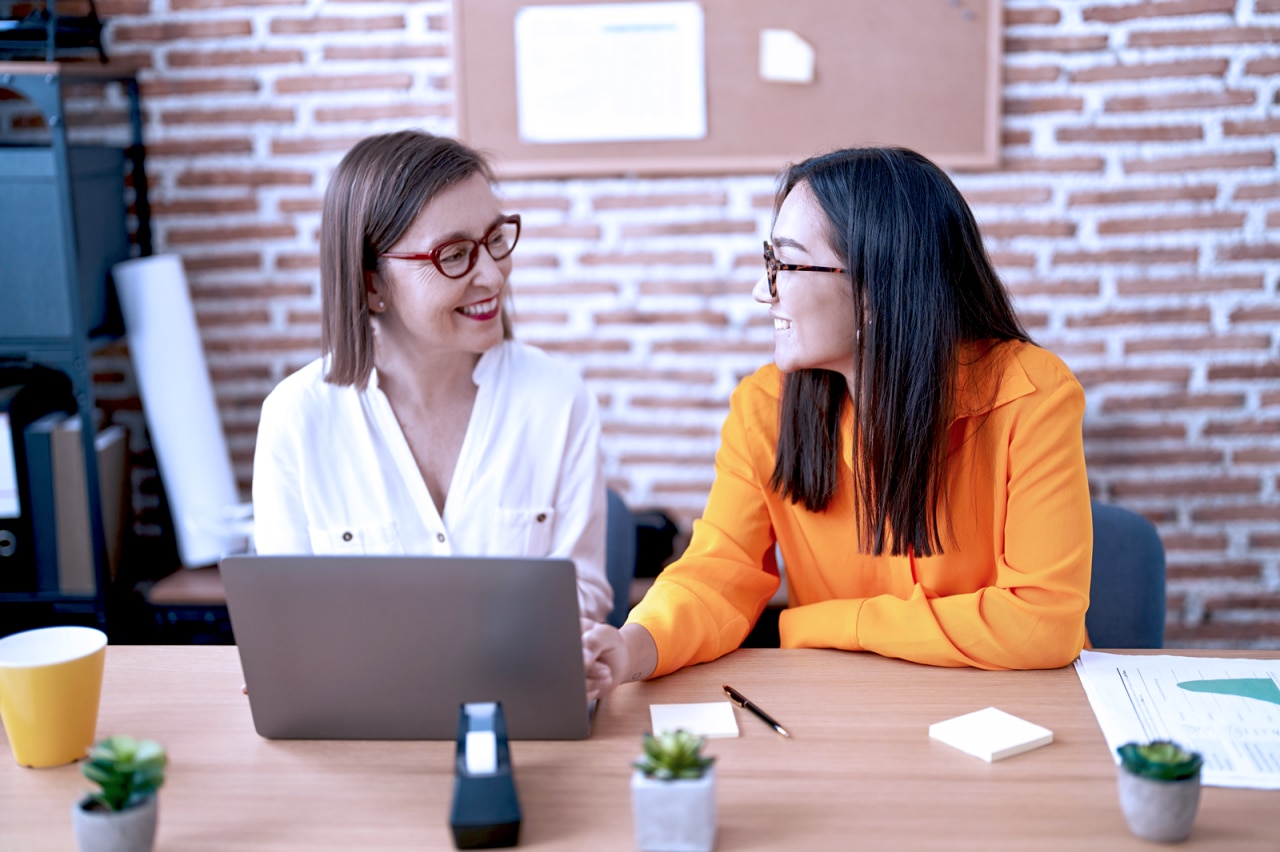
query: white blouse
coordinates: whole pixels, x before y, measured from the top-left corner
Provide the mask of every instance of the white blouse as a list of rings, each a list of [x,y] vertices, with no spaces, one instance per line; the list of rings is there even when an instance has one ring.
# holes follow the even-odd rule
[[[325,363],[320,358],[283,380],[264,401],[254,457],[253,494],[256,550],[263,554],[400,554],[559,557],[574,561],[581,613],[602,622],[612,607],[612,593],[605,570],[606,491],[599,456],[600,421],[596,401],[570,366],[535,348],[512,340],[483,353],[473,373],[477,394],[441,517],[374,371],[365,392],[324,382]]]

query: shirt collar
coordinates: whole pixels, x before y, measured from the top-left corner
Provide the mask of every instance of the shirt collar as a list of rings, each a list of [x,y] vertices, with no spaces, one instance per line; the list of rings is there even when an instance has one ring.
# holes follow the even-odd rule
[[[951,424],[965,418],[982,416],[1005,404],[1034,392],[1035,387],[1016,355],[1018,344],[1012,341],[1001,343],[988,341],[961,344],[959,352],[959,364],[956,376],[955,412]],[[846,465],[852,467],[853,408],[850,400],[843,408],[841,420],[842,454]]]
[[[476,385],[480,386],[492,377],[498,374],[503,355],[506,348],[506,340],[504,342],[482,353],[473,371],[472,378]],[[371,370],[367,386],[369,390],[379,390],[378,370],[374,366]]]
[[[955,411],[952,423],[962,418],[981,416],[1016,399],[1034,392],[1035,388],[1016,355],[1018,344],[1014,342],[995,343],[985,341],[963,344],[960,351],[960,363],[956,377],[957,387]]]

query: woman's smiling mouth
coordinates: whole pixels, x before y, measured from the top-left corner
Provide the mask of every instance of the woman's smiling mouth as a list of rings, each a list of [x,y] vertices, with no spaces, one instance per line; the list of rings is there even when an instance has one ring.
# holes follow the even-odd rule
[[[457,309],[458,312],[469,318],[480,320],[485,320],[490,319],[497,315],[499,306],[499,297],[495,295],[489,299],[469,305],[463,306]]]

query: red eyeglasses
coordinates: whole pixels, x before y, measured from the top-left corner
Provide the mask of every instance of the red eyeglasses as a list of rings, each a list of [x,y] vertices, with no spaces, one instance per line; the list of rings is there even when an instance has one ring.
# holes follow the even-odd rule
[[[384,252],[380,257],[406,260],[429,261],[446,277],[453,279],[461,278],[473,269],[478,259],[481,245],[495,261],[504,259],[512,253],[520,235],[521,227],[521,218],[519,214],[512,214],[499,221],[477,241],[470,239],[458,239],[447,241],[425,253],[403,252]]]

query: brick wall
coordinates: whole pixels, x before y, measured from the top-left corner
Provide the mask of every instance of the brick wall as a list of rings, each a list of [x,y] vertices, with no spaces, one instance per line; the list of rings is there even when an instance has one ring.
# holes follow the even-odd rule
[[[1169,554],[1169,643],[1280,648],[1280,281],[1280,0],[1166,0],[1162,1],[1008,0],[1005,5],[1003,163],[998,171],[955,175],[979,217],[992,253],[1036,339],[1068,360],[1087,388],[1086,451],[1095,496],[1142,512],[1157,523]],[[260,401],[277,381],[318,353],[317,234],[319,202],[328,172],[352,142],[370,133],[414,125],[445,134],[454,131],[449,3],[204,0],[100,0],[113,58],[141,61],[157,249],[183,255],[237,473],[247,488]],[[760,271],[759,241],[769,228],[772,175],[642,180],[510,181],[502,190],[527,222],[513,273],[519,335],[578,363],[602,403],[608,477],[634,505],[663,507],[687,524],[705,503],[720,423],[736,380],[771,357],[771,326],[747,292]],[[117,419],[141,423],[123,348],[100,357],[100,395]],[[87,98],[75,105],[84,124],[101,124],[102,101]],[[144,524],[155,499],[143,473],[136,502]]]

